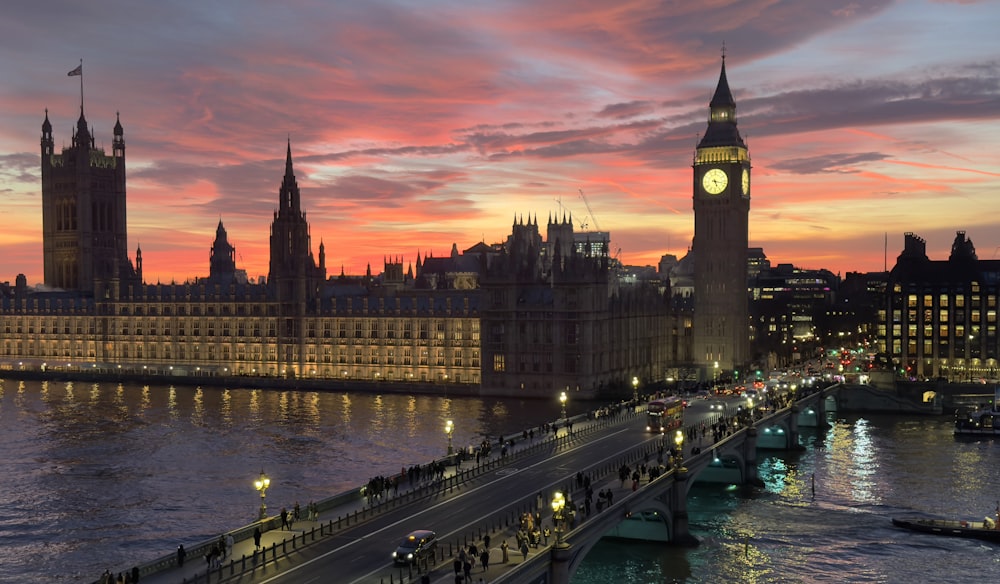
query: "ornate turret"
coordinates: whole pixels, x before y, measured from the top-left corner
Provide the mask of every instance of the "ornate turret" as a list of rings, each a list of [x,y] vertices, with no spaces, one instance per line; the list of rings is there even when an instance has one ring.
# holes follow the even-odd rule
[[[737,129],[736,105],[728,84],[725,66],[725,57],[723,56],[720,75],[715,92],[709,106],[709,123],[706,131],[697,148],[717,146],[746,146]]]

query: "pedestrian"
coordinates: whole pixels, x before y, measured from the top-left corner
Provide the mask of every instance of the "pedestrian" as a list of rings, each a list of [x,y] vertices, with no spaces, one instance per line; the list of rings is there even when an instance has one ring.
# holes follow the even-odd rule
[[[217,542],[217,546],[219,550],[221,559],[224,559],[227,555],[227,543],[224,535],[220,535],[219,541]]]
[[[177,563],[179,567],[183,566],[186,555],[186,552],[182,544],[178,546],[177,553]]]
[[[472,561],[467,560],[463,566],[464,575],[466,580],[471,581],[471,574],[473,565]]]
[[[231,554],[235,544],[235,540],[233,535],[230,532],[226,537],[226,547],[227,551]]]
[[[284,530],[290,527],[288,520],[288,513],[287,509],[283,507],[280,513],[281,525],[281,529]]]
[[[529,551],[529,549],[526,541],[522,541],[521,545],[520,550],[523,556],[524,562],[525,560],[526,562]]]
[[[140,575],[139,570],[137,566],[134,566],[131,571],[131,580],[132,584],[138,584]]]
[[[483,572],[487,571],[489,562],[489,549],[484,549],[481,553],[480,557],[480,561],[483,571]]]
[[[489,534],[486,534],[483,539],[485,549],[489,549],[491,539]]]
[[[260,550],[261,538],[262,535],[259,527],[255,527],[253,534],[253,536],[255,547],[255,551]]]
[[[509,546],[506,540],[501,543],[500,547],[502,554],[502,562],[506,564],[509,560],[508,550]]]
[[[463,561],[459,558],[457,556],[453,563],[454,571],[459,578],[462,571]]]

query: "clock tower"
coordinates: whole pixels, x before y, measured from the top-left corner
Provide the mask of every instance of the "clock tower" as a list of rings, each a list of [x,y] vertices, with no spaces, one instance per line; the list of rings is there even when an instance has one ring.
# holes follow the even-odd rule
[[[696,149],[693,164],[693,205],[695,222],[692,250],[695,265],[694,276],[693,357],[703,379],[713,380],[736,369],[742,377],[749,362],[749,317],[747,275],[748,219],[750,203],[750,160],[747,147],[737,129],[736,106],[728,85],[723,54],[720,78],[709,108],[708,126]]]

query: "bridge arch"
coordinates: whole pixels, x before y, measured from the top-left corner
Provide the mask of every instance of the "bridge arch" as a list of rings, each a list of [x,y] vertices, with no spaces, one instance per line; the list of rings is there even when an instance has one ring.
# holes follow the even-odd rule
[[[736,449],[715,448],[701,453],[696,458],[705,457],[700,460],[692,459],[687,465],[692,478],[686,483],[684,497],[688,495],[695,482],[727,484],[742,484],[746,482],[744,470],[746,463],[743,453]]]
[[[619,510],[624,516],[619,515],[620,519],[598,537],[591,537],[575,540],[568,563],[568,569],[570,578],[593,548],[603,539],[607,537],[623,539],[640,539],[653,542],[661,541],[668,545],[675,539],[672,531],[674,513],[666,503],[659,498],[655,498],[640,502],[635,509],[625,511]],[[622,531],[627,530],[640,530],[655,535],[655,529],[662,529],[663,538],[624,537]],[[641,535],[639,532],[631,535]],[[614,534],[619,531],[619,535]]]

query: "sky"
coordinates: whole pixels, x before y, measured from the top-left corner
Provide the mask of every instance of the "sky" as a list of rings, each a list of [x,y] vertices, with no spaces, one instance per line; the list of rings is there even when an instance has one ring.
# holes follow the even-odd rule
[[[308,0],[262,1],[6,0],[0,24],[0,282],[24,273],[30,285],[43,281],[39,132],[47,108],[57,152],[70,144],[80,105],[80,78],[66,76],[83,58],[84,111],[99,146],[111,153],[112,128],[119,113],[126,141],[129,251],[142,247],[144,280],[165,283],[207,276],[210,250],[220,219],[237,251],[237,265],[253,277],[268,274],[269,237],[289,140],[315,254],[323,241],[329,275],[380,273],[386,257],[414,265],[417,257],[504,241],[515,221],[570,214],[578,229],[610,231],[613,250],[626,265],[656,265],[664,254],[685,255],[693,239],[692,158],[719,75],[723,45],[728,80],[753,163],[749,242],[777,262],[843,274],[891,269],[909,231],[925,238],[930,259],[946,260],[957,231],[965,231],[982,259],[1000,258],[1000,45],[995,41],[1000,5],[996,0],[701,0],[693,3],[668,0]]]

